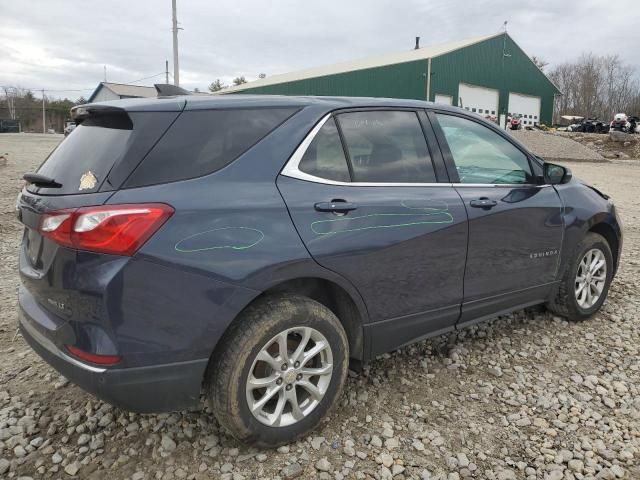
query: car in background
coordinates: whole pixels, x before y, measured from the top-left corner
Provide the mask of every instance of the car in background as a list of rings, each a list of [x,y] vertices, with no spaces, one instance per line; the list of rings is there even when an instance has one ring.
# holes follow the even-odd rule
[[[69,122],[65,122],[64,132],[65,137],[69,135],[76,127],[77,126],[75,121],[67,121]]]
[[[504,313],[540,304],[571,320],[586,320],[601,308],[617,269],[623,233],[611,198],[571,176],[569,169],[543,161],[498,126],[459,108],[409,100],[354,98],[231,95],[131,99],[75,107],[76,128],[34,173],[25,175],[26,184],[18,199],[17,214],[25,229],[20,251],[19,328],[36,353],[73,382],[118,407],[141,412],[161,412],[197,406],[204,391],[220,424],[241,441],[271,448],[308,434],[338,402],[350,362],[354,369],[381,354],[428,337],[455,330]]]

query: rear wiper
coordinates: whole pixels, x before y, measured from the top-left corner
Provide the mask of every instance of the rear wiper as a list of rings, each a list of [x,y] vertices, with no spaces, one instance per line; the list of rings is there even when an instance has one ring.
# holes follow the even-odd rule
[[[29,183],[39,187],[54,188],[59,188],[63,185],[57,182],[53,178],[43,175],[35,173],[28,173],[23,176],[23,179]]]

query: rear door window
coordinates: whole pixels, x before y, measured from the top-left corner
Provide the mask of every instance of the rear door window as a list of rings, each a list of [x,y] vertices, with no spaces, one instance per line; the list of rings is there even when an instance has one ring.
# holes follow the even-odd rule
[[[52,178],[63,186],[59,188],[40,188],[33,185],[28,185],[28,190],[34,193],[46,193],[55,195],[87,193],[92,193],[97,191],[111,169],[123,156],[128,149],[133,130],[131,119],[124,113],[112,115],[102,115],[87,119],[80,125],[54,150],[40,167],[36,173]]]
[[[411,111],[370,111],[345,113],[337,116],[352,166],[354,182],[393,183],[433,183],[437,181],[425,138],[417,114]]]
[[[271,108],[269,109],[242,109],[187,111],[181,114],[174,124],[132,174],[126,184],[128,188],[169,182],[202,176],[219,170],[240,156],[297,111],[290,108]]]
[[[334,119],[330,118],[322,127],[309,146],[299,164],[299,170],[310,175],[321,178],[335,181],[350,182],[350,175],[345,155],[338,131]]]

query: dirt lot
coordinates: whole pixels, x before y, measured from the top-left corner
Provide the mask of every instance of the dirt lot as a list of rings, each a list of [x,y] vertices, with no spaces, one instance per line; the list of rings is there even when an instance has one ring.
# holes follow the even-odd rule
[[[588,161],[607,161],[607,159],[618,159],[623,160],[640,159],[640,134],[623,134],[617,131],[612,135],[604,134],[556,131],[545,132],[537,130],[508,131],[528,146],[531,151],[544,158],[555,161],[569,161],[573,160]]]
[[[22,230],[13,213],[22,172],[33,171],[60,138],[46,135],[1,135],[0,153],[9,152],[9,160],[0,170],[0,478],[52,478],[165,479],[344,478],[501,479],[640,479],[640,298],[637,291],[640,278],[640,199],[636,192],[640,181],[640,162],[615,160],[610,163],[570,163],[575,174],[615,197],[625,225],[625,244],[620,270],[603,310],[590,321],[573,324],[545,313],[521,312],[446,336],[435,338],[377,359],[361,374],[351,375],[339,410],[316,432],[307,439],[271,452],[244,448],[220,430],[208,410],[160,415],[137,415],[114,409],[68,383],[36,356],[16,333],[17,251]]]
[[[558,136],[572,139],[590,149],[594,150],[607,159],[636,159],[640,158],[640,135],[636,134],[623,134],[619,132],[614,134],[617,141],[613,140],[611,135],[607,134],[586,133],[572,132],[563,132],[559,131],[554,134]]]

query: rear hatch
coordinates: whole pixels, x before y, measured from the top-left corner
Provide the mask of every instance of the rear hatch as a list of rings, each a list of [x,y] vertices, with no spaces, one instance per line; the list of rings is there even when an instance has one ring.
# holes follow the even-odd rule
[[[19,196],[16,207],[18,217],[25,226],[19,261],[19,267],[24,287],[20,293],[22,309],[32,308],[27,314],[36,328],[51,338],[66,322],[73,321],[94,323],[107,330],[104,298],[107,286],[128,260],[127,256],[107,255],[99,247],[99,238],[92,239],[98,248],[75,248],[74,239],[56,238],[51,233],[61,234],[65,227],[63,222],[56,232],[47,232],[43,222],[49,222],[49,227],[57,222],[105,204],[175,120],[184,106],[184,101],[175,100],[167,104],[164,111],[133,111],[102,104],[90,105],[76,110],[78,126],[48,157],[35,173],[25,175],[27,184]]]

